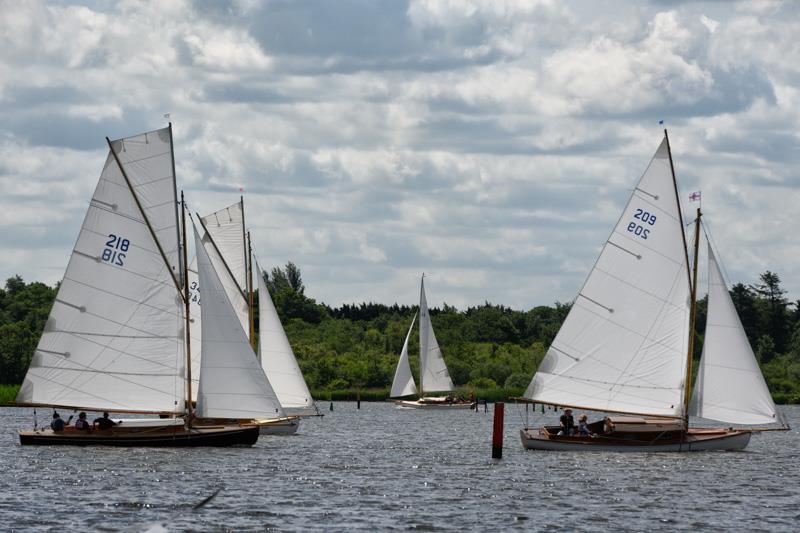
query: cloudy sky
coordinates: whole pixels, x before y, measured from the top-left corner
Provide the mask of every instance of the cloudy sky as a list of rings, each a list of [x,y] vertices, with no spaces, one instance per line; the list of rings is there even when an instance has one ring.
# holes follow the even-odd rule
[[[800,298],[798,222],[800,199],[800,38],[800,4],[793,2],[652,2],[447,0],[393,1],[187,1],[51,3],[0,0],[0,273],[53,283],[61,278],[107,152],[104,136],[118,138],[165,126],[168,112],[174,127],[178,186],[186,191],[192,209],[206,214],[236,201],[244,187],[246,214],[262,265],[299,264],[310,296],[331,304],[366,301],[416,303],[420,273],[428,274],[428,302],[463,307],[489,301],[521,309],[573,299],[663,134],[659,119],[668,126],[682,197],[702,189],[704,209],[730,282],[754,283],[766,268],[780,274],[791,299]]]

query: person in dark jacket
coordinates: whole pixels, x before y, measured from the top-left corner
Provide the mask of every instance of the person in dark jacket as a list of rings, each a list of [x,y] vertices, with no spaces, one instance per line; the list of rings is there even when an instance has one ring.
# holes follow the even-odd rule
[[[59,432],[63,431],[66,424],[60,416],[58,412],[53,412],[53,419],[50,425],[51,429],[55,432]]]
[[[560,425],[561,429],[558,434],[563,435],[570,436],[574,434],[575,430],[575,425],[574,420],[571,409],[566,409],[563,414],[560,418]]]
[[[117,425],[117,423],[110,419],[108,412],[104,412],[102,417],[96,418],[93,422],[93,427],[100,430],[107,430]]]

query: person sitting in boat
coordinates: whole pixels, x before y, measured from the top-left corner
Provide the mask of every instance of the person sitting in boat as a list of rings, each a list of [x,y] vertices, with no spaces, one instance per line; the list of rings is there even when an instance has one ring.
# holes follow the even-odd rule
[[[581,436],[589,436],[592,434],[588,426],[587,420],[588,418],[586,413],[579,415],[578,422],[579,420],[578,431]]]
[[[53,412],[53,419],[50,425],[51,429],[55,432],[60,432],[64,430],[65,425],[67,425],[72,418],[71,415],[66,423],[60,416],[59,412]]]
[[[74,426],[76,430],[90,430],[91,428],[87,420],[86,421],[86,416],[87,416],[85,412],[80,412],[79,417]]]
[[[93,428],[101,430],[106,430],[110,429],[118,424],[109,418],[109,412],[103,412],[103,416],[96,418],[93,422]]]
[[[575,430],[574,418],[573,418],[571,409],[566,409],[563,414],[560,418],[560,425],[561,429],[558,433],[558,435],[572,436],[574,434]]]

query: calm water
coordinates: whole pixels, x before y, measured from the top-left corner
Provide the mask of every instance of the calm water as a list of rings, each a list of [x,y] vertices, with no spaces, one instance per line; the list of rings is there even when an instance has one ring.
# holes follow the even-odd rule
[[[524,408],[507,404],[504,457],[500,462],[490,459],[492,413],[415,411],[397,409],[386,403],[362,403],[361,411],[352,403],[336,403],[323,419],[306,420],[294,437],[262,437],[254,448],[186,450],[20,447],[15,431],[32,427],[32,409],[0,409],[0,467],[0,530],[58,529],[114,531],[267,530],[541,530],[551,527],[568,531],[626,530],[643,531],[705,530],[800,531],[800,435],[798,431],[766,433],[754,436],[747,451],[680,454],[578,454],[523,451],[517,433],[524,420]],[[793,427],[800,427],[800,405],[782,408]],[[219,494],[200,509],[192,507],[221,487]],[[50,414],[39,410],[41,422]],[[545,420],[538,414],[531,422]]]

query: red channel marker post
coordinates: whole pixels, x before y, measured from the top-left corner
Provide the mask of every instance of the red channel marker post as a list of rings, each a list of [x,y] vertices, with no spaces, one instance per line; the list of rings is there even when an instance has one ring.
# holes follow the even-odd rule
[[[503,439],[504,413],[504,402],[495,402],[494,411],[492,449],[492,459],[502,459]]]

